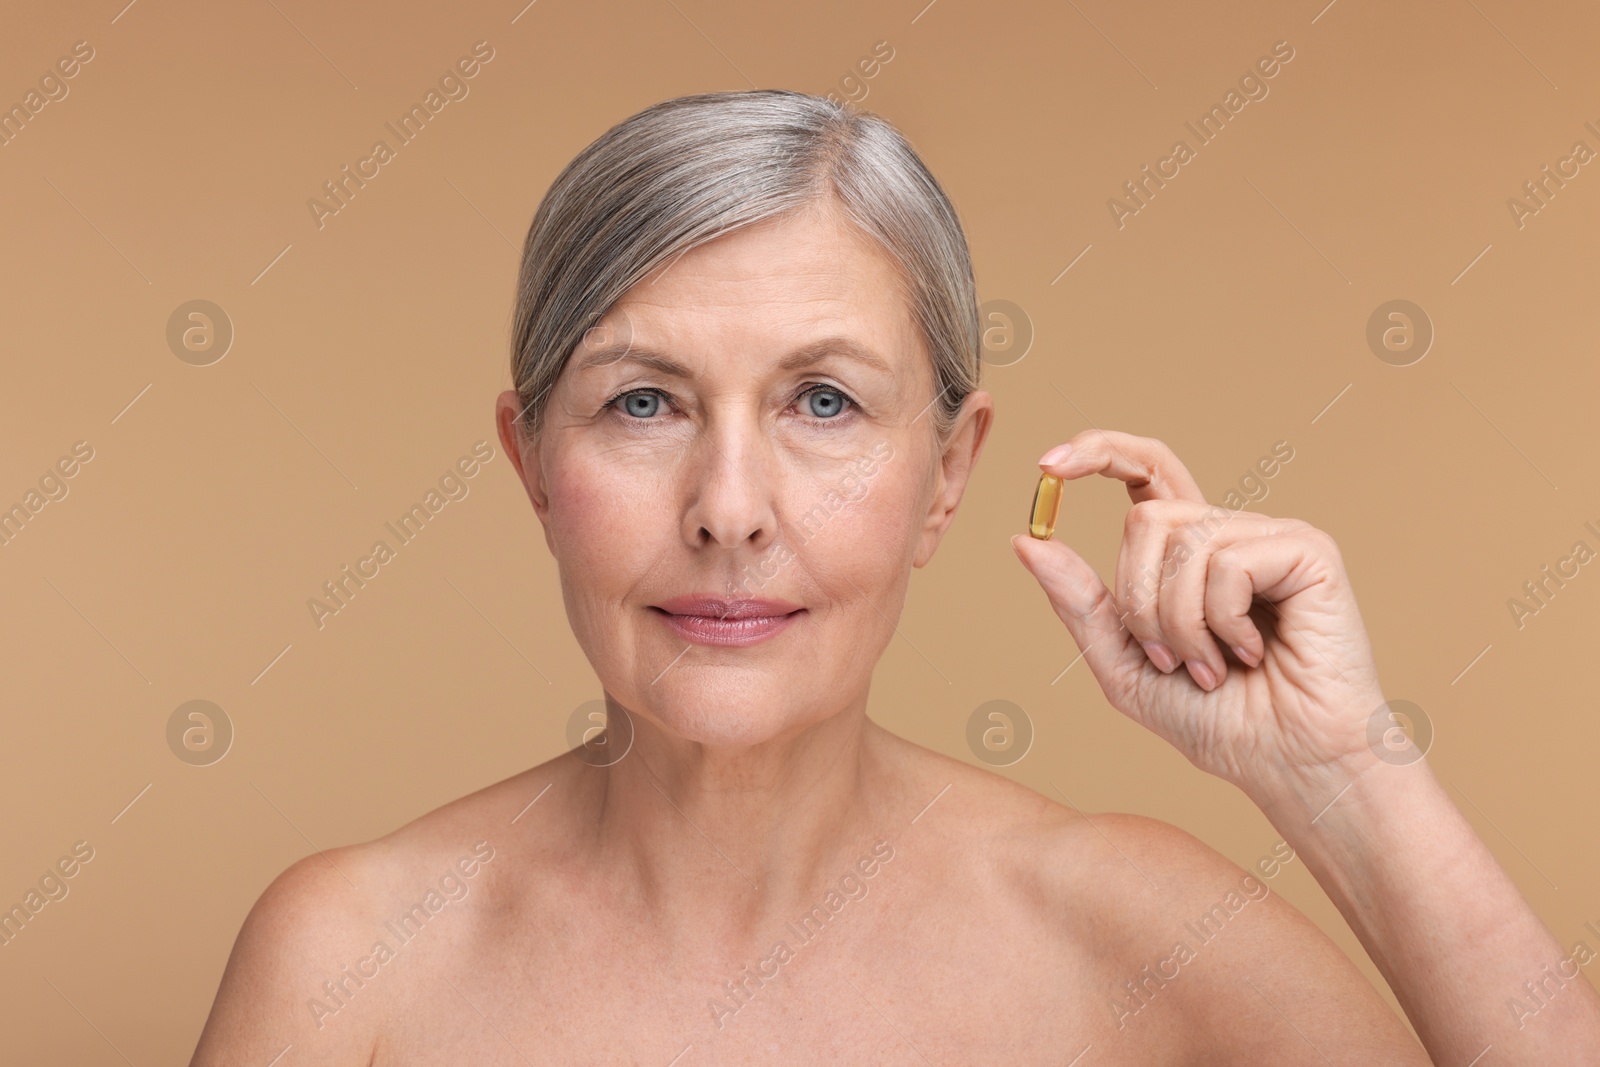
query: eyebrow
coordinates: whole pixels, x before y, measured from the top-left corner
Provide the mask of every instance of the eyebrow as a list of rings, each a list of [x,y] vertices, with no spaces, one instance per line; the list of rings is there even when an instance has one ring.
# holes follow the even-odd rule
[[[870,348],[847,336],[827,336],[808,343],[790,352],[778,361],[777,370],[786,371],[804,369],[834,356],[850,359],[892,377],[894,372],[887,362]],[[624,343],[604,346],[584,357],[578,366],[579,370],[625,361],[637,363],[671,377],[690,378],[694,375],[687,367],[664,354],[649,348]]]

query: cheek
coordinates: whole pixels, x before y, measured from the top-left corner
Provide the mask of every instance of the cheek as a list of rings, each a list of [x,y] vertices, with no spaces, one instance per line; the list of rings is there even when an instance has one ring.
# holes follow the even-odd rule
[[[784,521],[798,556],[807,563],[807,571],[825,585],[836,585],[840,600],[860,599],[852,587],[882,589],[905,577],[917,541],[919,486],[909,479],[903,457],[895,457],[901,461],[898,469],[893,461],[864,474],[858,471],[837,479],[825,490],[809,494],[807,499],[794,501]]]
[[[616,566],[656,536],[648,529],[649,487],[640,486],[619,464],[563,462],[547,473],[548,513],[551,535],[561,566],[604,585],[605,576],[628,568]]]

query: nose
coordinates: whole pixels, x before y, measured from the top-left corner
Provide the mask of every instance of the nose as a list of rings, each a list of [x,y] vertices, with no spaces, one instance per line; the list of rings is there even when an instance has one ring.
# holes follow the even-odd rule
[[[779,535],[776,501],[778,475],[771,446],[755,426],[723,427],[709,426],[695,438],[692,457],[681,469],[691,481],[688,492],[689,503],[683,518],[684,536],[690,547],[699,549],[714,544],[729,548],[747,545],[759,550],[772,543]]]

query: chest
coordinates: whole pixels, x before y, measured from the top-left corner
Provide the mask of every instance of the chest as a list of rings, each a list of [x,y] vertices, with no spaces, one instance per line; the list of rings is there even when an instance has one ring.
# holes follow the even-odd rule
[[[1099,976],[1105,968],[1048,925],[1026,916],[896,902],[886,897],[875,906],[778,924],[739,955],[713,954],[586,914],[554,917],[536,932],[502,933],[418,962],[374,1066],[442,1062],[672,1065],[711,1064],[1067,1064],[1088,1048],[1095,1064],[1170,1062],[1166,1027],[1146,1024],[1134,1031],[1116,1026]]]

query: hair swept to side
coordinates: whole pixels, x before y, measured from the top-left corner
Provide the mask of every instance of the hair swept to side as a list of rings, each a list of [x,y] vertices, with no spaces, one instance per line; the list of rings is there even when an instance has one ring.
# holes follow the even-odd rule
[[[654,104],[618,123],[579,152],[557,176],[538,207],[525,240],[517,290],[511,350],[512,378],[523,407],[523,433],[531,439],[542,427],[547,397],[581,338],[628,290],[658,266],[700,244],[754,223],[786,216],[831,199],[850,223],[885,249],[897,265],[914,317],[931,354],[937,393],[928,400],[938,440],[945,441],[966,398],[979,384],[981,335],[970,252],[953,204],[904,136],[886,120],[853,106],[794,91],[769,89],[691,94]]]

